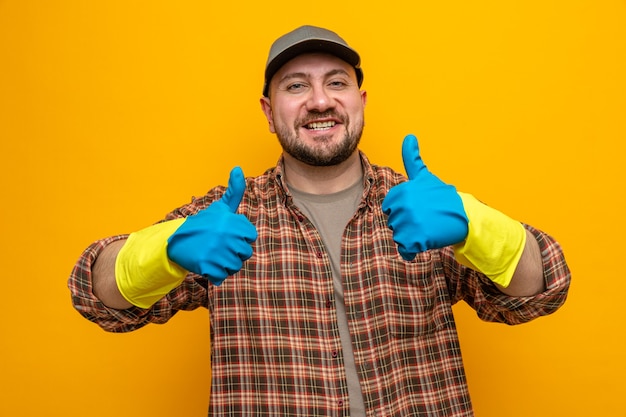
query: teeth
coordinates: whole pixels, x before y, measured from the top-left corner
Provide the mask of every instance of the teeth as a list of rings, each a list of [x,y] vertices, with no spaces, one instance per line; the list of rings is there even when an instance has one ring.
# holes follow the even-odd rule
[[[333,127],[336,123],[333,121],[328,121],[326,122],[317,122],[311,123],[307,125],[307,128],[312,129],[318,130],[327,129]]]

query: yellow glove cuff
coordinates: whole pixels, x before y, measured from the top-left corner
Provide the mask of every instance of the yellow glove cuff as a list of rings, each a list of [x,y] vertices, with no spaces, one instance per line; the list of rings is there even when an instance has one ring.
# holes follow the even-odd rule
[[[494,282],[504,287],[508,287],[524,249],[526,241],[526,232],[522,224],[510,218],[504,214],[482,203],[470,194],[459,193],[462,200],[469,223],[469,231],[465,241],[454,246],[455,256],[460,263],[484,274]]]
[[[140,231],[130,234],[117,256],[115,266],[115,276],[117,285],[123,297],[129,302],[136,306],[143,308],[148,308],[180,284],[187,275],[187,271],[168,259],[167,252],[167,240],[186,219],[183,218],[156,224]]]

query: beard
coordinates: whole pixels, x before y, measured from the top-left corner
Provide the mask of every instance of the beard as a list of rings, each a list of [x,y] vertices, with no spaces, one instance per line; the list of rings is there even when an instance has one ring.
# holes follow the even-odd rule
[[[293,130],[289,129],[286,125],[281,126],[276,129],[276,134],[283,151],[295,158],[295,159],[308,165],[322,167],[337,165],[347,160],[357,149],[362,135],[364,123],[362,119],[357,121],[354,127],[352,127],[349,118],[337,115],[333,112],[326,112],[322,113],[310,112],[307,118],[295,121]],[[340,119],[345,129],[344,137],[337,143],[332,143],[333,135],[321,135],[316,137],[316,142],[315,146],[309,146],[300,139],[297,133],[299,127],[309,124],[307,120],[313,120],[328,117],[332,117]]]

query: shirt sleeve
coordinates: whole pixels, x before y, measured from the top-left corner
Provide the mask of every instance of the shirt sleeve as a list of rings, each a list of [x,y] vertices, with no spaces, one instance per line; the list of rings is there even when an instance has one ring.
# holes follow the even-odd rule
[[[92,275],[92,266],[98,256],[106,246],[117,240],[126,239],[128,235],[119,235],[95,241],[84,251],[75,265],[68,280],[68,286],[71,293],[73,307],[84,317],[110,332],[127,332],[138,329],[150,323],[162,324],[166,322],[180,310],[193,310],[199,307],[207,307],[207,280],[197,275],[188,274],[183,283],[168,294],[148,309],[143,309],[136,307],[120,310],[107,307],[93,294]]]
[[[460,264],[455,260],[452,248],[444,248],[441,253],[446,277],[448,277],[448,284],[451,298],[453,303],[463,300],[471,306],[482,320],[493,322],[499,322],[512,325],[527,322],[538,317],[551,314],[563,305],[566,299],[571,279],[571,274],[561,247],[551,236],[528,225],[524,225],[533,235],[538,242],[542,258],[544,279],[546,288],[544,292],[533,296],[517,297],[509,296],[501,292],[493,282],[484,275]]]

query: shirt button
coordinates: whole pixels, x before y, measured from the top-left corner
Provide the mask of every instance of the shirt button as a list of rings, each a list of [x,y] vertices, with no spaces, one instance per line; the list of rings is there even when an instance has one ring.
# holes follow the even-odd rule
[[[331,300],[327,300],[326,303],[326,307],[329,308],[333,305],[332,304]]]
[[[338,402],[338,406],[342,407],[344,405],[344,401],[343,400],[339,400]]]
[[[323,256],[324,255],[320,252],[317,252],[316,254],[317,258],[322,258]]]
[[[332,350],[332,357],[335,358],[338,356],[338,351],[334,350],[333,352]]]
[[[298,216],[298,218],[297,218],[299,222],[303,222],[304,221],[304,217],[302,216]]]

